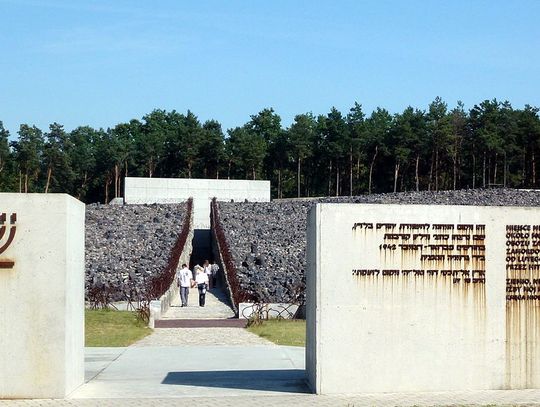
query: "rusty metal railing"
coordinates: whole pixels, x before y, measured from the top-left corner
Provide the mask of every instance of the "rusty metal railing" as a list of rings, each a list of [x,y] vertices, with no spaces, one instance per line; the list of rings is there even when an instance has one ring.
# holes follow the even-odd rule
[[[193,199],[190,197],[186,204],[186,212],[181,232],[178,237],[175,244],[171,250],[168,263],[162,272],[152,277],[149,282],[147,292],[147,296],[148,300],[155,300],[160,298],[170,287],[174,280],[180,257],[189,234],[191,218],[192,218],[191,214],[193,209]]]
[[[239,317],[252,320],[284,319],[302,319],[303,315],[301,315],[304,310],[303,308],[304,304],[300,303],[274,304],[268,303],[252,303],[242,309]]]
[[[235,309],[238,310],[238,305],[242,302],[248,302],[256,300],[253,296],[248,294],[245,290],[243,290],[238,280],[237,272],[233,257],[231,253],[230,247],[225,235],[224,229],[220,217],[218,204],[216,198],[213,198],[211,206],[211,222],[214,235],[217,241],[221,257],[223,263],[224,275],[226,280],[227,286],[230,291],[230,296]]]

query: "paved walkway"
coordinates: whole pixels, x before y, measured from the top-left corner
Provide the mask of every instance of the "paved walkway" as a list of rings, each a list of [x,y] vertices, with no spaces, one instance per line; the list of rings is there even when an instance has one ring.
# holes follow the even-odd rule
[[[161,329],[137,344],[126,348],[85,348],[85,383],[65,400],[0,400],[0,407],[35,406],[72,406],[79,407],[100,406],[139,407],[169,405],[173,406],[224,407],[250,407],[255,405],[264,407],[303,406],[327,407],[334,406],[452,406],[493,405],[504,406],[517,405],[540,406],[540,390],[438,392],[434,393],[386,393],[354,395],[318,396],[310,394],[305,380],[304,359],[304,348],[253,344],[251,334],[242,329],[223,330],[198,328],[193,330],[183,329]],[[186,344],[178,345],[175,341],[183,341],[187,337],[195,339],[196,345]]]
[[[162,317],[163,320],[172,319],[226,319],[235,317],[235,313],[229,305],[228,299],[226,293],[219,288],[214,288],[208,291],[207,290],[205,307],[199,307],[198,302],[198,289],[190,289],[190,293],[188,299],[188,307],[181,307],[181,302],[179,296],[175,297],[170,308]]]
[[[326,396],[309,395],[305,381],[304,364],[304,349],[278,346],[250,346],[178,346],[111,348],[86,348],[86,382],[66,400],[0,400],[0,407],[37,406],[74,406],[79,407],[100,406],[139,407],[169,405],[173,406],[224,407],[250,407],[255,405],[264,407],[303,406],[348,406],[431,406],[498,405],[502,406],[519,405],[540,406],[540,390],[443,392],[437,393],[396,393]]]
[[[185,345],[208,346],[240,346],[255,345],[276,346],[271,342],[258,336],[244,329],[234,328],[162,328],[155,329],[153,333],[133,345],[137,347],[156,346],[180,346]]]
[[[491,406],[540,406],[540,392],[536,390],[522,390],[514,391],[455,392],[451,393],[371,394],[360,395],[316,396],[312,394],[276,396],[253,396],[199,397],[167,398],[133,398],[99,399],[36,400],[28,400],[0,401],[0,407],[37,406],[47,407],[52,406],[62,407],[67,406],[84,407],[97,406],[135,407],[182,406],[213,407],[284,407],[288,406],[301,407],[365,407],[379,406],[383,407],[406,406],[470,406],[474,405]]]
[[[71,395],[70,399],[161,398],[253,396],[306,394],[308,390],[305,383],[304,360],[304,349],[295,347],[247,345],[243,346],[133,346],[126,348],[86,348],[86,376],[87,382]]]

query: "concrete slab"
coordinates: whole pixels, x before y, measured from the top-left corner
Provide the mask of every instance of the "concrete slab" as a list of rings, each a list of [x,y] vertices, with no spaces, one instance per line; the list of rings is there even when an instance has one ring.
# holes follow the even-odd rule
[[[100,373],[120,356],[127,348],[123,347],[116,347],[112,348],[102,347],[98,347],[94,348],[85,348],[85,383],[90,381],[96,377]]]
[[[308,223],[306,288],[307,372],[311,386],[318,394],[381,392],[447,391],[540,388],[540,296],[540,251],[540,209],[532,207],[482,207],[442,205],[318,204],[310,210]]]
[[[0,314],[0,398],[63,397],[71,392],[84,382],[84,271],[85,205],[67,194],[13,193],[0,193],[1,212],[0,217]]]
[[[100,398],[130,398],[213,397],[251,395],[304,394],[309,392],[305,382],[304,359],[304,348],[273,346],[164,346],[160,347],[138,347],[120,348],[116,351],[104,348],[87,349],[87,376],[90,380],[69,396],[73,399]]]

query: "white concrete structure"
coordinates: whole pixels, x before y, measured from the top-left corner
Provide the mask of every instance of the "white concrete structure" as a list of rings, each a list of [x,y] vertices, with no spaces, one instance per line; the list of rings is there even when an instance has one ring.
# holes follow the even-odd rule
[[[344,204],[317,204],[308,216],[307,331],[306,368],[311,387],[318,394],[536,388],[540,388],[540,208]]]
[[[84,229],[85,205],[66,194],[12,194],[0,193],[0,398],[63,398],[84,382]]]
[[[215,197],[221,201],[228,201],[233,200],[237,202],[247,200],[251,202],[265,202],[270,201],[270,181],[232,180],[214,179],[153,178],[125,177],[124,201],[128,204],[175,203],[182,202],[193,196],[194,203],[194,229],[210,229],[210,202]]]

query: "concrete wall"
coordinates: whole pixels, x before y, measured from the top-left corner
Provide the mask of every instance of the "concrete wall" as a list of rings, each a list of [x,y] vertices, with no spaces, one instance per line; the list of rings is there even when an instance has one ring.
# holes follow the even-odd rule
[[[167,312],[175,298],[179,297],[179,289],[176,278],[175,278],[166,292],[157,300],[151,301],[149,305],[150,310],[149,323],[149,328],[154,328],[156,320],[160,319]],[[178,268],[183,264],[189,264],[191,255],[193,250],[193,239],[194,235],[193,222],[193,211],[191,214],[189,231],[178,262]]]
[[[270,181],[199,179],[125,177],[124,203],[133,204],[156,203],[173,203],[182,202],[193,196],[194,203],[194,229],[210,229],[210,224],[209,216],[211,199],[215,197],[222,201],[240,201],[263,202],[270,201]]]
[[[173,282],[167,291],[159,298],[160,306],[160,316],[167,312],[175,298],[179,295],[179,289],[175,278]],[[190,259],[193,248],[192,244],[193,238],[193,228],[191,224],[187,238],[181,254],[179,258],[178,267],[181,267],[182,264],[189,264]]]
[[[214,226],[211,230],[212,236],[212,249],[214,261],[220,267],[217,277],[218,281],[218,285],[223,285],[228,295],[228,298],[231,306],[236,315],[238,315],[238,306],[235,304],[230,283],[228,277],[227,267],[222,254],[223,253],[216,235],[216,230]]]
[[[536,208],[468,207],[458,206],[318,204],[308,215],[307,332],[306,366],[310,385],[316,393],[338,393],[533,388],[540,388],[540,210]]]
[[[0,215],[6,212],[6,232],[0,240],[0,248],[7,242],[7,234],[16,226],[13,242],[0,254],[0,320],[0,398],[62,398],[83,383],[84,377],[84,225],[85,209],[84,204],[65,194],[10,194],[0,193]],[[10,224],[11,213],[16,213],[16,223]],[[9,267],[9,260],[14,262],[13,267]]]

